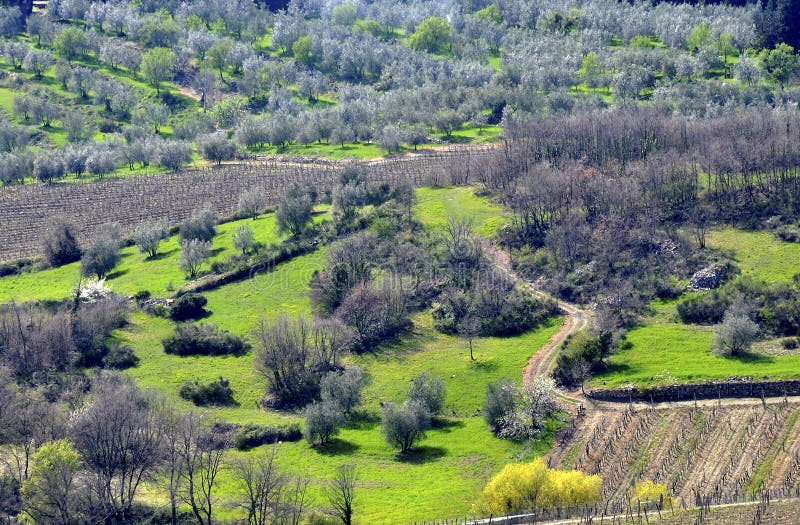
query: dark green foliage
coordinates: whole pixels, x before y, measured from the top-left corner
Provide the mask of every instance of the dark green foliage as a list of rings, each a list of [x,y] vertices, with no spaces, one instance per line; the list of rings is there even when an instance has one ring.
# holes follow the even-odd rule
[[[691,297],[677,304],[677,312],[682,322],[694,324],[715,324],[721,321],[725,311],[730,304],[731,298],[725,293],[716,290],[705,294]]]
[[[517,389],[512,381],[505,379],[501,379],[496,382],[487,384],[487,393],[483,407],[483,417],[494,433],[499,432],[504,417],[508,414],[514,411],[518,403],[518,397]]]
[[[478,286],[466,293],[452,288],[440,295],[432,310],[434,328],[444,333],[453,334],[458,332],[459,323],[468,316],[477,318],[480,336],[510,336],[519,334],[540,325],[558,312],[557,306],[533,297],[530,293],[514,288],[487,289]]]
[[[123,344],[112,344],[108,346],[106,355],[102,359],[103,365],[107,368],[121,370],[136,366],[138,364],[139,360],[131,346]]]
[[[218,379],[207,384],[202,384],[197,381],[184,383],[179,390],[179,394],[182,398],[190,401],[198,406],[214,405],[221,406],[232,405],[236,403],[233,397],[233,390],[230,386],[228,380],[220,376]]]
[[[742,296],[755,310],[755,320],[763,329],[777,336],[792,336],[800,333],[800,283],[796,278],[791,284],[778,284],[772,285],[749,278],[742,278],[719,289],[687,299],[677,305],[678,314],[684,323],[701,324],[716,324],[722,322],[724,314],[737,296]]]
[[[229,332],[217,329],[214,325],[206,325],[182,324],[177,327],[174,334],[163,340],[162,344],[166,353],[180,356],[199,355],[243,355],[249,350],[249,346],[244,340]]]
[[[61,221],[53,224],[46,234],[44,240],[44,254],[46,259],[52,266],[56,267],[80,260],[82,252],[78,244],[75,227],[70,223]]]
[[[302,437],[300,425],[296,423],[276,426],[266,426],[254,424],[248,424],[241,428],[234,438],[233,445],[238,450],[246,451],[262,445],[280,442],[294,442],[299,441]]]
[[[191,319],[197,319],[202,317],[207,313],[204,307],[207,303],[207,298],[199,294],[191,293],[187,293],[177,298],[170,309],[170,318],[176,321],[183,321]]]
[[[556,380],[563,385],[572,386],[582,385],[585,380],[594,372],[602,370],[605,366],[605,358],[609,356],[615,348],[611,332],[602,332],[596,336],[592,336],[583,331],[570,337],[563,345],[557,360],[556,367],[553,374]]]

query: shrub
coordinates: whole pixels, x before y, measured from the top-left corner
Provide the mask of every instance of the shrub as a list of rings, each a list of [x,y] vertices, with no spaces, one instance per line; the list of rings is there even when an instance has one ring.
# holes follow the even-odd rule
[[[202,384],[196,381],[184,383],[179,390],[179,394],[182,398],[190,401],[198,406],[213,405],[231,405],[236,403],[233,397],[233,390],[230,386],[228,380],[220,376],[218,379],[207,384]]]
[[[778,239],[782,241],[787,242],[793,243],[800,242],[800,231],[797,227],[783,226],[776,230],[775,234]]]
[[[800,345],[800,338],[793,338],[785,339],[782,343],[783,348],[787,350],[792,350],[797,349]]]
[[[173,334],[161,342],[166,353],[180,356],[199,355],[242,355],[249,350],[249,345],[242,339],[229,332],[217,329],[214,325],[199,326],[191,324],[184,324],[178,326]]]
[[[540,457],[531,463],[514,463],[506,465],[498,474],[491,479],[482,492],[478,506],[482,512],[496,515],[537,508],[577,505],[590,505],[598,501],[601,495],[602,481],[598,475],[589,475],[576,470],[565,471],[548,468]]]
[[[602,370],[605,366],[604,360],[614,349],[612,334],[608,332],[602,332],[596,336],[590,336],[585,332],[581,332],[572,336],[564,343],[561,351],[558,356],[556,366],[553,375],[560,384],[568,386],[575,386],[582,385],[592,372]]]
[[[123,344],[110,344],[107,353],[102,359],[103,365],[107,368],[121,370],[136,366],[138,364],[139,360],[131,346]]]
[[[413,402],[417,402],[423,405],[432,416],[440,413],[443,407],[446,392],[444,382],[441,378],[431,376],[426,372],[424,372],[413,379],[407,395],[407,400]]]
[[[43,245],[45,258],[52,266],[57,267],[80,260],[81,256],[81,250],[78,244],[76,230],[73,224],[63,221],[57,221],[50,227],[45,235]]]
[[[300,427],[296,422],[291,424],[278,426],[265,426],[253,424],[248,424],[241,428],[234,439],[233,444],[236,449],[244,451],[266,444],[271,444],[279,442],[294,442],[299,441],[302,437],[302,433]]]
[[[657,504],[659,508],[671,507],[672,503],[672,499],[665,484],[656,483],[651,480],[644,480],[637,483],[631,490],[631,504],[636,505],[639,503],[653,503]]]
[[[331,438],[338,434],[341,427],[345,422],[345,417],[341,408],[338,404],[327,401],[310,404],[306,409],[305,422],[305,438],[311,444],[319,444],[324,446],[329,443]]]
[[[202,317],[207,313],[204,307],[207,303],[207,298],[199,294],[191,293],[187,293],[177,298],[170,309],[170,318],[176,321],[183,321],[191,319],[197,319]]]

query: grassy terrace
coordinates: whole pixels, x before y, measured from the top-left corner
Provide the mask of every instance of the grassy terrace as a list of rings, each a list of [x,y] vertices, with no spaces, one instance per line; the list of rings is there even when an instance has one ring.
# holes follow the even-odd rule
[[[304,441],[278,445],[279,463],[290,472],[307,475],[313,480],[309,493],[312,505],[326,505],[320,488],[340,464],[353,463],[361,476],[356,511],[360,523],[410,523],[435,516],[463,516],[472,512],[472,506],[485,482],[508,461],[529,459],[549,449],[553,427],[537,441],[522,445],[494,438],[479,413],[487,383],[502,377],[518,380],[528,358],[558,330],[561,320],[553,319],[549,325],[514,338],[479,338],[474,341],[476,360],[470,362],[466,341],[433,331],[428,310],[413,315],[414,328],[399,340],[371,354],[350,358],[365,369],[371,381],[365,391],[364,417],[343,430],[338,439],[327,449],[313,449]],[[172,321],[136,312],[127,327],[114,333],[117,339],[133,346],[141,363],[127,372],[143,386],[160,391],[186,410],[193,407],[178,397],[177,390],[185,380],[210,381],[220,376],[228,378],[235,392],[236,406],[206,409],[214,417],[232,422],[265,424],[301,420],[302,414],[268,411],[256,406],[267,384],[253,369],[254,352],[240,357],[180,357],[165,355],[160,342],[176,327]],[[247,337],[261,318],[274,319],[282,315],[311,314],[308,285],[312,272],[325,266],[325,249],[280,264],[274,271],[206,293],[210,315],[203,320]],[[444,378],[448,390],[443,421],[429,433],[415,453],[400,461],[380,434],[380,402],[403,400],[411,377],[425,370]],[[502,224],[503,209],[484,198],[475,196],[472,188],[419,189],[415,212],[428,229],[442,231],[449,217],[473,217],[476,231],[489,236]],[[148,262],[132,248],[109,283],[117,291],[131,292],[148,288],[156,295],[164,295],[170,282],[177,287],[184,279],[177,267],[177,241],[173,238],[162,246],[163,257]],[[67,293],[79,268],[75,266],[29,274],[0,282],[2,301],[11,298],[58,297]],[[252,220],[223,224],[214,242],[217,259],[230,254],[230,234],[240,222],[251,224],[263,243],[278,242],[271,214]],[[219,496],[220,518],[241,517],[231,497],[236,489],[230,471],[224,471]],[[142,495],[154,503],[165,503],[163,493],[149,485]],[[265,452],[258,449],[246,453],[231,452],[229,457]]]
[[[595,386],[617,386],[628,383],[651,385],[673,380],[694,381],[725,378],[733,376],[751,376],[758,379],[799,378],[800,374],[800,353],[779,356],[755,355],[739,358],[715,357],[711,351],[713,335],[711,327],[681,324],[675,309],[677,301],[656,301],[652,305],[654,312],[642,325],[630,331],[627,338],[632,347],[618,352],[610,359],[610,371],[592,380]],[[781,242],[770,232],[748,232],[729,228],[710,233],[708,241],[710,247],[731,252],[743,275],[753,276],[771,283],[789,282],[795,274],[800,273],[800,244]]]

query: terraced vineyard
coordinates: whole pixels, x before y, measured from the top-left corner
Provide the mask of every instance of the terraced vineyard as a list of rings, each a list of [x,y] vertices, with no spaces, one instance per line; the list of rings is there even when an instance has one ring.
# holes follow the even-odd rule
[[[760,401],[729,401],[649,407],[630,405],[597,404],[576,420],[574,430],[554,448],[548,457],[550,463],[565,468],[575,468],[603,477],[604,499],[621,502],[627,498],[631,487],[639,480],[648,479],[665,484],[675,497],[677,505],[695,506],[701,497],[709,497],[716,502],[735,501],[764,489],[776,494],[797,494],[800,489],[800,433],[796,430],[800,414],[800,402],[795,399],[775,399]]]

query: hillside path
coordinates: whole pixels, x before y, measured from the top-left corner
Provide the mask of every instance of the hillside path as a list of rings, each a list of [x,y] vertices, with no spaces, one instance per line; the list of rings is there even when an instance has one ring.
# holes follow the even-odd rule
[[[529,383],[533,378],[550,374],[555,364],[559,350],[563,342],[571,335],[581,331],[589,326],[592,313],[578,305],[560,300],[537,288],[534,283],[520,277],[512,267],[509,252],[488,243],[484,245],[496,268],[505,274],[514,282],[523,286],[533,295],[539,298],[555,302],[564,314],[564,322],[560,329],[552,336],[548,342],[531,356],[523,371],[523,384]],[[578,401],[571,396],[564,396],[570,399]]]

